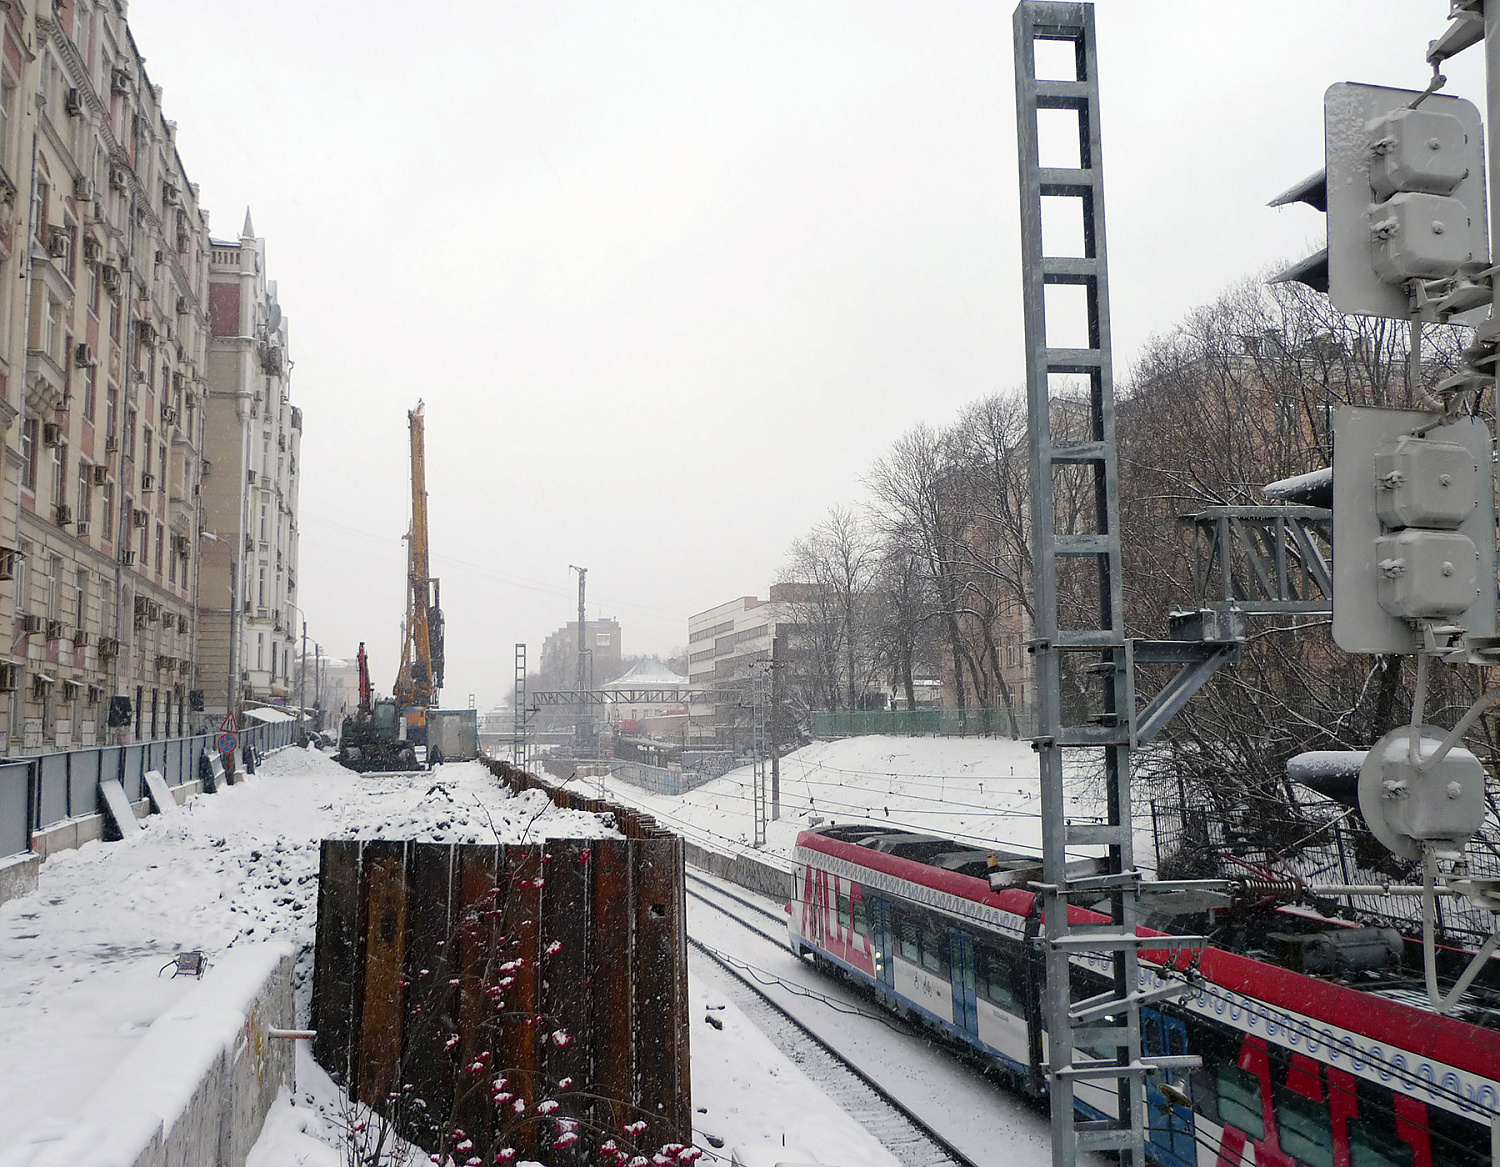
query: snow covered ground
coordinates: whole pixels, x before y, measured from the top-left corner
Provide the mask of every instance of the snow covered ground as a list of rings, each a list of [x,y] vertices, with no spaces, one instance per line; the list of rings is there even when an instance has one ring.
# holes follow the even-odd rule
[[[0,1158],[8,1145],[44,1127],[55,1130],[87,1111],[89,1096],[193,982],[162,970],[182,950],[201,949],[211,962],[238,943],[277,937],[300,949],[297,1025],[306,1024],[320,839],[359,836],[479,842],[564,835],[597,837],[608,832],[594,815],[555,809],[539,791],[513,797],[476,763],[446,764],[432,774],[360,778],[314,750],[288,750],[270,757],[249,782],[192,800],[176,815],[152,816],[138,835],[121,843],[93,843],[48,859],[35,894],[0,905]],[[693,1098],[704,1130],[723,1141],[722,1158],[740,1146],[751,1161],[779,1145],[848,1167],[893,1167],[894,1161],[711,987],[693,983]],[[272,1110],[251,1167],[340,1165],[339,1126],[344,1107],[339,1091],[299,1044],[297,1089]],[[724,1027],[711,1029],[704,1019],[711,1013]]]
[[[867,821],[899,825],[982,845],[1000,845],[1019,852],[1041,855],[1038,760],[1029,743],[1001,739],[870,736],[810,744],[780,760],[782,818],[768,823],[764,855],[789,860],[798,832],[820,822]],[[753,770],[743,766],[683,796],[656,795],[614,778],[574,779],[580,785],[604,785],[609,798],[639,806],[682,835],[722,850],[749,849],[754,835]],[[1099,781],[1082,775],[1070,780],[1069,817],[1078,821],[1103,821]],[[1149,856],[1149,817],[1137,814],[1138,858],[1144,863]],[[1099,849],[1079,848],[1078,855],[1094,854]]]
[[[604,830],[595,815],[554,809],[540,791],[513,798],[477,763],[444,766],[434,775],[362,780],[318,752],[292,749],[272,756],[249,782],[191,800],[178,815],[152,816],[135,838],[58,853],[42,867],[38,892],[0,906],[0,1136],[0,1151],[31,1124],[67,1121],[148,1029],[195,982],[161,971],[179,951],[201,949],[210,961],[243,940],[284,938],[305,952],[299,963],[299,1006],[304,1012],[315,919],[319,842],[323,837],[376,836],[476,842],[544,835],[600,835]]]

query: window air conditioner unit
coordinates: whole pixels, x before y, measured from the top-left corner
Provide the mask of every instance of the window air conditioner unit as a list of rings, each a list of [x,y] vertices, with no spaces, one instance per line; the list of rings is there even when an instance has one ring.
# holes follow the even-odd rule
[[[278,448],[282,451],[286,451],[286,437],[284,433],[280,433],[278,436]]]
[[[132,526],[136,529],[143,529],[147,527],[149,519],[148,511],[135,507],[132,512]]]
[[[33,693],[36,698],[40,700],[45,698],[52,680],[41,674],[37,674],[33,676]]]
[[[104,465],[96,465],[92,467],[92,483],[96,486],[103,486],[107,484],[108,480],[108,468]]]
[[[120,271],[116,266],[109,264],[101,265],[100,274],[101,282],[106,290],[112,293],[118,291],[120,284]]]
[[[84,520],[79,520],[76,525],[76,535],[81,538],[88,537],[91,533],[91,525],[90,521]]]
[[[116,68],[111,71],[111,95],[128,95],[130,91],[130,77],[128,71],[122,68]]]
[[[86,703],[91,706],[98,704],[102,694],[102,689],[96,685],[88,685],[86,689]]]
[[[175,407],[163,405],[161,412],[163,422],[169,425],[175,424],[177,417],[177,411]]]
[[[190,311],[190,304],[188,298],[184,296],[178,296],[176,303],[176,311],[178,315],[187,315]],[[180,374],[174,374],[174,382],[180,383]]]
[[[7,547],[0,547],[0,581],[11,581],[15,579],[16,560],[19,553],[16,549]]]
[[[61,620],[48,619],[46,626],[46,639],[49,641],[62,640],[64,635],[64,626]]]
[[[127,549],[121,553],[121,561],[124,566],[134,566],[136,559],[136,551]]]
[[[19,670],[16,665],[8,663],[0,664],[0,692],[14,692],[17,686]]]
[[[252,486],[255,485],[257,478],[257,472],[253,469],[247,469],[247,483]]]
[[[76,681],[68,680],[64,680],[62,684],[62,696],[65,701],[70,701],[77,697],[79,687]]]
[[[146,615],[148,602],[147,597],[138,595],[134,601],[134,613],[137,615]]]
[[[47,251],[49,256],[56,259],[62,259],[67,257],[70,245],[70,238],[66,228],[54,227],[49,230],[47,242]]]
[[[61,443],[62,437],[61,426],[55,423],[43,423],[43,442],[46,447],[56,447]]]
[[[170,628],[177,622],[177,617],[174,613],[163,610],[161,614],[161,622],[164,627]]]
[[[73,512],[72,507],[68,504],[58,504],[56,507],[56,520],[59,525],[66,525],[73,522]]]
[[[45,622],[43,618],[39,616],[27,615],[23,617],[23,631],[26,636],[33,636],[42,634],[45,630]]]
[[[154,601],[148,599],[146,609],[146,613],[149,620],[155,620],[159,617],[160,611],[160,606]]]
[[[91,236],[86,235],[83,239],[83,254],[86,261],[96,262],[102,258],[103,249],[98,240]]]
[[[155,490],[155,476],[147,472],[142,472],[141,479],[141,489],[143,493],[149,493]]]
[[[173,206],[178,205],[180,198],[180,192],[177,187],[169,183],[164,183],[162,193],[164,204]]]
[[[74,192],[75,198],[85,201],[90,201],[95,197],[94,182],[89,176],[80,174],[74,178]]]
[[[179,634],[186,634],[188,631],[188,617],[180,614],[177,618],[177,630]]]
[[[71,116],[80,116],[84,109],[84,101],[81,89],[77,88],[68,88],[65,100],[65,110]]]
[[[105,443],[105,449],[107,453],[116,453],[119,449],[119,441],[118,436],[111,434],[106,436]]]
[[[118,655],[119,647],[119,643],[118,639],[112,638],[101,638],[99,642],[99,655],[104,658],[110,658]]]
[[[80,648],[87,647],[90,642],[90,635],[88,631],[84,629],[75,629],[73,637],[73,642],[75,646]]]
[[[81,342],[76,345],[74,355],[75,363],[81,367],[94,367],[97,363],[93,348],[86,342]]]

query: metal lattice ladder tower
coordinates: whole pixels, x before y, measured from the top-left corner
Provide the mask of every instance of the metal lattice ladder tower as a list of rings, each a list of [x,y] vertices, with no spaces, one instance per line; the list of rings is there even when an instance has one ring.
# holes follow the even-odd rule
[[[1080,1150],[1116,1151],[1133,1167],[1146,1167],[1146,1073],[1196,1062],[1194,1058],[1142,1058],[1140,1005],[1165,994],[1141,992],[1137,952],[1148,943],[1135,936],[1142,891],[1131,848],[1130,758],[1136,718],[1129,646],[1124,635],[1118,487],[1093,5],[1023,0],[1014,17],[1035,609],[1034,654],[1038,694],[1038,729],[1044,858],[1039,891],[1043,900],[1046,979],[1043,1011],[1048,1033],[1053,1164],[1072,1167]],[[1107,822],[1068,823],[1063,786],[1070,759],[1102,753],[1107,795]],[[1087,348],[1048,347],[1046,289],[1061,284],[1084,289],[1087,316]],[[1041,167],[1038,110],[1072,110],[1078,121],[1078,168]],[[1042,199],[1076,201],[1082,221],[1082,255],[1044,254]],[[1087,382],[1086,436],[1055,440],[1051,429],[1059,416],[1050,381],[1059,375]],[[1092,531],[1058,533],[1053,492],[1059,475],[1093,492]],[[1110,989],[1080,1002],[1070,1000],[1070,957],[1085,952],[1102,954],[1112,972]],[[1083,1120],[1074,1107],[1075,1086],[1082,1081],[1114,1089],[1120,1102],[1118,1119]],[[1061,42],[1072,47],[1073,77],[1037,80],[1036,43]],[[1107,870],[1069,878],[1068,847],[1106,846]],[[1108,899],[1110,924],[1069,924],[1066,906]],[[1059,620],[1059,564],[1068,565],[1068,604],[1082,613],[1064,629]],[[1064,678],[1086,680],[1088,700],[1063,703]],[[1068,410],[1069,428],[1080,428],[1079,409]]]
[[[766,697],[767,680],[765,671],[757,664],[752,666],[750,695],[751,701],[751,720],[750,733],[753,764],[752,772],[754,815],[754,847],[765,847],[768,815],[767,802],[766,729],[767,702]]]
[[[512,757],[515,765],[524,770],[527,763],[527,749],[526,734],[527,722],[526,699],[527,647],[524,643],[515,643]]]

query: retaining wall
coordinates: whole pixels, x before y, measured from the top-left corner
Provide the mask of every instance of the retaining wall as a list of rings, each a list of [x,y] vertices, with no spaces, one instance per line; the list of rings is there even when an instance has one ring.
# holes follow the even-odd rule
[[[237,1167],[243,1167],[280,1088],[293,1084],[294,1060],[293,1042],[270,1037],[271,1028],[294,1028],[292,946],[275,942],[237,947],[226,952],[180,1001],[156,1020],[135,1047],[80,1109],[80,1118],[61,1133],[54,1121],[36,1125],[0,1151],[0,1167]]]

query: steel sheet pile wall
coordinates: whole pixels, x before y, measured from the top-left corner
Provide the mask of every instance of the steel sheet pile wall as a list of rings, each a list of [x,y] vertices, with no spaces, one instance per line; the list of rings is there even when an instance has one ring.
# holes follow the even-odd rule
[[[603,1142],[649,1156],[666,1143],[691,1143],[686,960],[681,841],[656,829],[644,838],[637,823],[627,839],[556,839],[533,845],[492,846],[326,839],[323,844],[313,1001],[314,1055],[353,1096],[387,1116],[402,1134],[428,1151],[491,1163],[504,1148],[551,1163],[596,1162]]]

